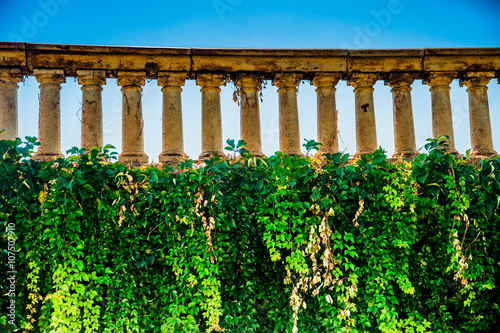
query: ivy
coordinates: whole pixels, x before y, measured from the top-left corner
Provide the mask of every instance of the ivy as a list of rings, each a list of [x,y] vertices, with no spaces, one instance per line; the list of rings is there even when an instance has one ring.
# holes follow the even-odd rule
[[[28,136],[27,140],[0,141],[0,245],[2,250],[0,260],[0,326],[4,331],[49,332],[489,332],[496,330],[500,316],[498,284],[500,280],[500,159],[495,157],[473,164],[468,157],[458,158],[445,152],[445,138],[429,139],[426,153],[417,155],[411,163],[389,163],[381,149],[353,160],[342,154],[315,154],[321,144],[305,141],[306,156],[290,156],[280,153],[265,158],[250,156],[243,141],[228,140],[226,149],[232,153],[226,158],[215,157],[202,163],[186,160],[175,168],[146,166],[130,169],[116,161],[111,145],[86,151],[75,147],[67,152],[71,156],[47,162],[30,159],[37,140]]]

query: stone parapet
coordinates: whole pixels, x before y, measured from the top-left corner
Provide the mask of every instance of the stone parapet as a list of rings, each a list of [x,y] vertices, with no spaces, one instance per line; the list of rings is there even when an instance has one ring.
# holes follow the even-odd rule
[[[412,108],[412,86],[417,79],[429,86],[432,109],[432,137],[448,136],[448,151],[458,156],[454,138],[450,84],[457,78],[468,92],[471,153],[476,158],[497,155],[493,145],[487,84],[496,78],[500,84],[500,48],[444,48],[373,50],[320,49],[239,49],[169,48],[48,44],[0,42],[0,129],[7,129],[0,135],[0,139],[13,139],[18,135],[17,95],[22,93],[17,84],[26,76],[35,76],[40,85],[39,139],[41,143],[35,158],[48,159],[62,156],[60,139],[60,86],[69,77],[76,77],[82,89],[82,147],[89,149],[103,144],[102,104],[102,88],[108,78],[116,78],[122,90],[122,126],[123,148],[119,161],[137,164],[147,163],[149,158],[144,151],[142,108],[142,88],[147,80],[157,80],[163,95],[162,132],[162,151],[158,159],[164,164],[173,164],[185,159],[181,93],[185,80],[195,80],[200,87],[202,124],[201,159],[223,155],[221,87],[232,80],[240,100],[240,115],[241,139],[246,140],[249,153],[262,157],[262,147],[259,94],[262,82],[271,80],[278,89],[280,151],[290,154],[301,154],[297,87],[301,81],[308,81],[316,87],[317,99],[317,140],[323,144],[319,153],[333,153],[339,151],[339,135],[344,131],[354,131],[356,135],[356,155],[373,152],[378,146],[373,95],[375,82],[382,80],[392,88],[395,150],[394,158],[408,159],[416,154],[414,119],[421,113],[414,114]],[[339,129],[336,102],[336,86],[342,80],[352,86],[355,99],[355,129]]]

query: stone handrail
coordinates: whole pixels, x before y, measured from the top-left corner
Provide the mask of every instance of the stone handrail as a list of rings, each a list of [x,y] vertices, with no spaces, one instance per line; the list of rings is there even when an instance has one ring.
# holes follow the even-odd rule
[[[297,87],[302,80],[309,80],[317,89],[318,141],[323,143],[321,150],[325,152],[338,152],[337,112],[335,102],[336,83],[344,79],[355,89],[356,155],[373,152],[377,147],[373,94],[375,81],[382,80],[392,88],[395,149],[393,157],[408,158],[416,154],[416,149],[410,88],[414,80],[418,79],[430,86],[432,104],[432,128],[434,137],[448,135],[449,152],[459,154],[455,149],[450,97],[450,83],[456,78],[468,89],[471,140],[471,155],[480,158],[496,155],[493,143],[486,85],[494,78],[500,79],[500,48],[410,49],[378,50],[359,50],[325,49],[320,50],[160,48],[43,44],[0,42],[0,127],[6,129],[0,139],[14,139],[17,135],[17,89],[24,76],[34,76],[40,85],[39,140],[41,144],[34,158],[47,159],[61,156],[59,90],[67,77],[76,77],[82,89],[82,147],[89,148],[103,145],[102,104],[101,90],[107,78],[116,78],[122,92],[122,151],[118,158],[123,162],[145,163],[149,160],[144,150],[141,92],[146,79],[156,79],[163,95],[162,152],[158,160],[163,163],[174,163],[186,157],[183,146],[181,93],[185,80],[194,80],[201,87],[202,101],[202,151],[200,159],[223,154],[223,142],[221,124],[220,86],[231,79],[239,90],[241,101],[241,136],[252,154],[262,155],[258,93],[263,80],[271,80],[278,89],[279,101],[279,137],[280,151],[291,154],[300,154],[300,144],[297,99]]]

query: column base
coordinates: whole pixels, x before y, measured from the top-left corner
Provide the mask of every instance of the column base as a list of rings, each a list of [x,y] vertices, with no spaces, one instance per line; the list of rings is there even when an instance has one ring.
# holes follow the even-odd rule
[[[294,156],[296,155],[303,156],[303,153],[300,151],[284,150],[282,151],[281,152],[281,153],[286,154],[290,156]]]
[[[188,156],[183,152],[162,152],[159,156],[159,163],[164,165],[175,166],[179,164],[181,162],[188,158]]]
[[[325,154],[329,153],[330,154],[334,154],[339,152],[339,150],[332,149],[321,146],[320,145],[319,151],[316,153],[321,154]]]
[[[482,150],[472,150],[470,154],[470,158],[479,159],[491,158],[492,157],[498,155],[498,153],[493,149],[486,149]]]
[[[371,150],[359,151],[354,154],[353,157],[355,159],[359,158],[361,155],[372,154],[377,150],[375,149],[376,150]]]
[[[147,164],[149,161],[147,154],[143,152],[122,152],[118,157],[118,161],[121,163],[129,163],[133,165],[138,165]]]
[[[260,151],[250,151],[249,149],[249,154],[252,156],[260,158],[265,157],[265,155]]]
[[[456,149],[452,148],[454,149],[445,149],[446,153],[453,155],[455,158],[456,159],[462,159],[463,157],[463,155],[459,153]]]
[[[391,158],[397,160],[402,160],[406,161],[411,160],[417,155],[419,154],[417,151],[413,150],[406,150],[408,151],[404,151],[394,152]]]
[[[218,156],[222,157],[226,156],[223,151],[203,151],[199,156],[199,160],[206,160],[211,158],[212,157]]]
[[[65,156],[60,152],[53,152],[49,153],[43,152],[38,152],[33,155],[32,159],[38,161],[50,161],[54,160],[58,158],[62,158]]]

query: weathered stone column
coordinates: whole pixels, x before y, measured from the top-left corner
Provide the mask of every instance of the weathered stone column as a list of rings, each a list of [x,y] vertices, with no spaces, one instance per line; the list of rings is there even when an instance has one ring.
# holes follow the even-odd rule
[[[441,136],[446,135],[450,138],[447,141],[448,147],[445,149],[450,153],[457,155],[459,154],[455,147],[452,113],[450,97],[450,84],[456,77],[456,72],[432,72],[429,76],[423,83],[429,85],[430,87],[432,106],[432,125],[433,137],[436,139]]]
[[[469,98],[469,115],[471,142],[471,157],[483,158],[490,157],[497,154],[493,147],[493,142],[487,92],[487,88],[486,86],[494,76],[494,72],[490,72],[470,72],[466,73],[465,77],[461,80],[461,84],[466,85]]]
[[[224,74],[214,73],[209,73],[205,74],[199,74],[197,78],[197,84],[201,87],[202,99],[202,152],[199,157],[199,159],[208,159],[213,156],[224,156],[223,147],[221,111],[220,98],[220,88],[223,84],[226,77]]]
[[[118,85],[121,86],[122,96],[122,152],[119,156],[119,161],[123,163],[141,164],[148,162],[148,157],[144,151],[143,123],[142,110],[142,102],[141,98],[142,92],[142,87],[145,83],[145,72],[134,72],[118,71]]]
[[[300,83],[302,77],[300,74],[292,73],[288,73],[284,74],[276,74],[273,84],[278,87],[279,101],[279,127],[280,131],[279,136],[280,152],[291,155],[300,155],[300,138],[298,112],[297,99],[297,87]]]
[[[32,158],[36,160],[49,160],[64,156],[61,152],[61,134],[60,111],[60,92],[61,88],[60,84],[65,83],[65,78],[64,71],[60,69],[53,69],[49,70],[41,69],[35,69],[34,74],[38,83],[40,83],[39,112],[39,117],[38,140],[40,144],[36,153]]]
[[[262,150],[261,139],[260,113],[259,108],[259,87],[262,81],[260,77],[254,74],[239,74],[236,79],[236,84],[240,89],[241,95],[240,124],[240,132],[241,139],[245,141],[247,145],[246,149],[248,150],[251,155],[258,156],[263,156]]]
[[[23,80],[21,72],[19,69],[0,69],[0,131],[5,129],[6,132],[0,133],[0,140],[14,140],[18,135],[18,114],[17,95],[18,83]]]
[[[184,151],[183,134],[182,107],[181,97],[182,87],[184,84],[188,73],[179,73],[159,72],[158,85],[162,87],[163,99],[162,128],[162,151],[159,157],[159,162],[166,164],[177,164],[187,157]]]
[[[374,89],[373,86],[376,82],[378,77],[377,74],[353,73],[348,83],[356,89],[354,89],[355,97],[355,110],[356,132],[356,142],[357,150],[354,156],[359,156],[360,154],[373,153],[377,148],[377,141],[373,94]]]
[[[92,147],[103,147],[103,129],[102,106],[102,85],[106,85],[106,78],[105,71],[101,70],[77,70],[77,76],[79,84],[82,85],[82,110],[81,133],[81,146],[88,151],[92,149]]]
[[[393,96],[393,113],[394,129],[395,151],[392,157],[395,158],[410,158],[416,154],[416,145],[411,96],[411,87],[410,87],[414,80],[408,73],[403,73],[401,74],[391,74],[386,84],[392,87],[391,91]]]
[[[338,121],[335,95],[336,89],[335,87],[342,76],[341,74],[331,74],[321,73],[315,75],[311,83],[317,87],[317,137],[322,146],[320,146],[319,152],[324,153],[334,153],[338,152],[338,130],[337,125]]]

